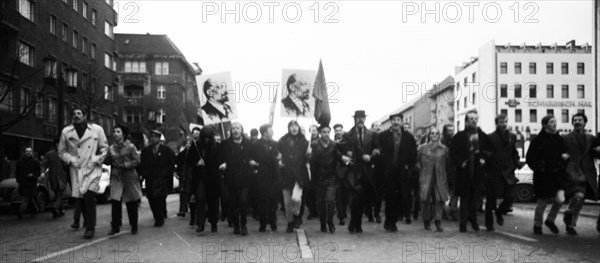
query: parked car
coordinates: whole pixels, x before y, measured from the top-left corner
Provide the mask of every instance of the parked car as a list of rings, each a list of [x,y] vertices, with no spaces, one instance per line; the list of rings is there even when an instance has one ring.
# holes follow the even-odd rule
[[[515,192],[516,194],[515,201],[524,202],[533,202],[535,199],[533,181],[533,171],[529,168],[524,159],[521,159],[520,162],[523,167],[515,171],[515,174],[518,180],[517,184],[515,187]]]
[[[16,208],[20,205],[21,201],[19,194],[16,178],[9,178],[0,182],[0,207]],[[39,211],[42,212],[48,208],[54,206],[51,202],[53,198],[53,194],[50,188],[47,175],[48,169],[42,173],[38,179],[35,194],[35,201]],[[98,202],[105,202],[109,200],[110,192],[110,166],[103,165],[102,174],[100,180],[100,190],[98,194]],[[70,194],[68,194],[63,196],[65,203],[71,200]],[[70,185],[67,185],[66,193],[71,193]]]

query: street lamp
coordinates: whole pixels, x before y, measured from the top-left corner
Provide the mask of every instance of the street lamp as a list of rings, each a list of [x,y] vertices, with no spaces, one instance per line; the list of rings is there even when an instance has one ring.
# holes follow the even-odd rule
[[[57,89],[58,105],[58,114],[57,127],[58,132],[61,132],[65,122],[64,117],[64,92],[66,87],[67,93],[73,93],[76,91],[77,83],[77,72],[74,68],[70,67],[66,70],[68,81],[66,86],[62,74],[57,72],[57,61],[55,57],[49,56],[43,59],[44,67],[44,83],[47,85],[53,86]]]

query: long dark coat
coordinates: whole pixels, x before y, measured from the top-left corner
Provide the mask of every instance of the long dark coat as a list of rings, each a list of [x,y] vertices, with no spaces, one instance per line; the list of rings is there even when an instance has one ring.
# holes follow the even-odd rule
[[[528,165],[534,172],[533,179],[535,194],[537,198],[554,198],[558,190],[565,189],[563,184],[565,171],[565,163],[560,156],[566,152],[562,137],[558,134],[552,134],[548,133],[543,129],[531,142],[526,155],[526,161]]]
[[[258,173],[256,181],[256,187],[257,193],[260,198],[275,197],[281,194],[280,185],[280,171],[277,158],[278,153],[277,146],[277,142],[273,140],[259,139],[254,146],[254,160],[259,163],[258,169]]]
[[[383,186],[391,186],[397,183],[406,182],[410,172],[414,168],[417,161],[417,147],[413,135],[401,129],[401,139],[399,147],[398,160],[394,160],[395,143],[394,142],[393,131],[390,129],[379,133],[379,144],[381,148],[381,171],[383,175]],[[398,170],[401,174],[395,174]]]
[[[17,161],[16,168],[16,180],[18,184],[19,194],[22,196],[31,197],[35,194],[35,190],[37,185],[37,180],[41,173],[41,165],[37,160],[32,157],[24,157]],[[28,177],[27,175],[31,174],[34,176]]]
[[[146,196],[150,198],[167,196],[171,190],[173,182],[173,173],[175,169],[175,156],[171,149],[163,145],[160,145],[156,156],[153,152],[153,146],[149,146],[144,148],[141,153],[141,176],[145,179],[146,191]]]
[[[592,147],[596,140],[595,136],[588,134],[584,134],[585,137],[584,144],[580,146],[577,140],[578,135],[574,131],[563,136],[563,141],[565,144],[566,150],[570,157],[566,167],[565,188],[565,193],[567,197],[577,192],[585,193],[586,198],[596,200],[598,193],[598,184],[594,160],[595,157],[598,157],[598,153],[594,151]]]
[[[327,147],[324,147],[318,139],[311,144],[312,152],[310,160],[311,175],[312,175],[311,181],[314,185],[323,186],[328,186],[335,185],[337,181],[337,177],[336,168],[340,159],[340,158],[335,141],[330,141]]]
[[[374,149],[378,149],[379,144],[378,143],[379,139],[377,135],[364,127],[363,144],[360,146],[357,127],[353,127],[349,132],[345,133],[342,137],[342,141],[338,148],[340,159],[342,155],[346,155],[348,151],[352,152],[352,159],[355,165],[348,166],[345,178],[346,182],[355,190],[364,190],[371,187],[376,193],[372,163],[363,161],[362,156],[366,154],[371,156],[371,161],[375,161],[372,154]],[[367,182],[368,185],[362,185],[362,182]]]
[[[251,178],[252,174],[252,169],[249,164],[251,159],[252,147],[249,141],[243,138],[240,144],[236,144],[231,138],[223,142],[222,147],[221,163],[226,163],[226,169],[224,172],[224,178],[226,186],[230,188],[237,189],[250,187],[252,182]]]
[[[507,131],[509,137],[504,139],[498,130],[497,130],[489,135],[491,145],[493,148],[494,156],[487,174],[489,179],[493,182],[497,182],[497,179],[502,178],[509,184],[514,184],[518,181],[515,175],[515,169],[517,169],[519,164],[519,155],[516,146],[516,135]]]
[[[56,149],[52,149],[45,154],[45,165],[48,169],[48,177],[50,188],[54,193],[65,191],[68,179],[68,172],[67,167],[60,158]]]
[[[450,150],[450,157],[456,169],[456,192],[460,195],[466,194],[468,190],[480,191],[483,190],[485,178],[485,167],[491,162],[493,155],[493,150],[488,136],[478,127],[477,131],[479,143],[479,151],[471,156],[470,149],[470,136],[467,130],[459,131],[452,139]],[[480,164],[480,159],[485,159],[485,166]],[[462,167],[465,162],[466,166]]]
[[[186,184],[184,188],[186,192],[193,193],[195,192],[195,188],[200,180],[206,180],[207,173],[206,158],[207,153],[206,146],[201,143],[200,140],[196,141],[192,141],[190,148],[186,152],[185,162],[186,166],[184,166]],[[205,165],[203,166],[196,166],[200,159],[204,159]]]
[[[296,136],[294,136],[289,133],[281,138],[278,142],[278,150],[282,155],[282,162],[284,166],[281,171],[281,187],[285,189],[293,189],[296,182],[297,182],[302,186],[308,185],[309,180],[307,164],[307,151],[309,144],[308,140],[300,133]]]

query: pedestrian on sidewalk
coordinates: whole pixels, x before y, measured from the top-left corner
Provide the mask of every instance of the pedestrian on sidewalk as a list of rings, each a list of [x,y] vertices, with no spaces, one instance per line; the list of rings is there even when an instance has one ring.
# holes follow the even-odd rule
[[[533,230],[535,234],[542,235],[542,222],[556,235],[559,231],[555,224],[556,217],[564,201],[564,184],[563,186],[566,162],[568,158],[562,137],[558,134],[556,119],[553,115],[547,115],[541,119],[542,129],[538,135],[532,140],[526,155],[526,161],[528,165],[533,171],[533,179],[534,189],[537,200],[537,205],[535,209],[534,222],[534,226]],[[552,204],[551,209],[544,223],[543,218],[544,212],[548,204]]]
[[[140,157],[134,144],[130,143],[129,136],[130,132],[128,127],[121,125],[116,125],[113,129],[113,136],[115,143],[110,146],[105,163],[111,166],[110,183],[111,215],[111,230],[108,235],[113,235],[119,233],[122,222],[122,202],[126,204],[127,211],[132,235],[137,234],[138,228],[138,202],[141,198],[142,194],[138,176],[135,167],[140,164]]]
[[[597,176],[594,159],[600,157],[600,152],[593,148],[593,143],[597,140],[594,136],[586,133],[585,127],[588,121],[587,116],[583,113],[576,113],[572,118],[573,131],[563,136],[563,140],[569,157],[566,169],[565,188],[565,195],[569,202],[568,208],[563,217],[567,233],[571,235],[577,235],[575,228],[585,199],[597,200],[598,188]]]
[[[141,158],[140,169],[142,178],[145,179],[146,193],[153,216],[155,220],[154,227],[160,227],[165,224],[166,198],[171,189],[170,189],[173,179],[173,173],[175,169],[175,157],[173,151],[160,143],[160,138],[162,137],[162,133],[156,129],[150,132],[150,145],[144,148],[141,153]]]
[[[440,131],[435,127],[430,130],[428,137],[429,143],[420,146],[418,150],[418,160],[417,164],[420,171],[420,199],[423,204],[423,216],[424,228],[429,231],[431,229],[430,223],[433,218],[437,232],[443,231],[441,223],[444,204],[448,199],[450,195],[448,188],[447,174],[446,172],[450,163],[448,148],[441,143],[440,138],[441,138]],[[433,216],[431,213],[433,210]]]
[[[52,149],[45,154],[45,162],[44,166],[48,168],[47,177],[49,183],[50,189],[54,194],[54,206],[52,210],[53,218],[61,217],[65,214],[63,210],[63,198],[67,183],[68,179],[67,178],[68,173],[67,168],[63,161],[59,157],[57,148],[61,138],[56,138],[54,142],[56,147]]]
[[[33,151],[31,146],[26,146],[24,149],[24,154],[22,158],[17,161],[16,168],[16,180],[18,184],[18,187],[21,203],[17,213],[18,218],[20,219],[30,203],[34,206],[34,215],[39,211],[35,201],[35,197],[37,181],[41,173],[41,167],[40,162],[33,157]]]
[[[72,196],[78,200],[84,220],[84,226],[86,230],[83,238],[90,239],[94,236],[96,221],[96,192],[100,190],[99,183],[102,172],[102,164],[107,153],[108,145],[104,131],[101,126],[87,122],[87,115],[84,109],[76,107],[72,109],[73,123],[62,130],[58,150],[60,157],[70,168],[70,173],[72,189]]]

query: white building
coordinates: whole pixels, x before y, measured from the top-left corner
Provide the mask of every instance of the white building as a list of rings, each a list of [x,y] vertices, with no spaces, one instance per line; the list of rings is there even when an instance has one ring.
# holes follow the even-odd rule
[[[526,139],[531,134],[537,134],[541,128],[540,119],[549,113],[557,116],[558,128],[563,133],[572,130],[570,122],[571,116],[578,112],[584,112],[588,117],[587,130],[596,133],[596,91],[593,85],[593,56],[589,45],[576,46],[574,40],[564,46],[554,45],[548,46],[540,45],[532,46],[496,45],[492,40],[480,48],[478,57],[456,68],[455,113],[455,124],[459,130],[464,129],[464,115],[471,110],[476,110],[479,114],[480,127],[486,132],[492,132],[495,128],[494,117],[504,112],[509,118],[509,127],[515,132],[525,134]]]

